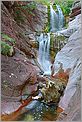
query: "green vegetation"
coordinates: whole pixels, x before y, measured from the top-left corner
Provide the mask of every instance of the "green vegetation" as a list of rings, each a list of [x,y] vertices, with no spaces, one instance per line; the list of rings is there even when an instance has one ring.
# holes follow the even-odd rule
[[[44,28],[44,32],[46,33],[50,32],[50,5],[47,6],[48,14],[47,12],[48,16],[48,22],[47,22],[45,27]]]
[[[29,3],[28,4],[23,6],[18,6],[25,10],[29,10],[28,9],[32,11],[32,10],[36,9],[37,5],[36,7],[36,2],[33,1]]]
[[[21,14],[21,10],[19,9],[20,10],[16,10],[15,14],[15,18],[14,18],[16,22],[21,23],[19,22],[24,22],[25,18],[26,17]]]
[[[2,39],[4,41],[1,41],[1,54],[2,54],[6,56],[12,56],[14,52],[14,48],[12,47],[16,44],[16,40],[8,36],[7,34],[1,33]],[[13,45],[11,46],[8,44],[7,44],[9,42]]]
[[[13,48],[13,46],[11,46],[5,42],[1,41],[1,54],[5,55],[6,56],[12,56],[14,51]]]
[[[58,51],[61,49],[61,42],[64,43],[64,41],[66,41],[67,40],[66,37],[64,37],[63,35],[57,35],[57,34],[54,34],[52,33],[50,34],[50,56],[51,56],[51,60],[53,60],[55,57]],[[60,48],[58,48],[60,46]],[[58,46],[58,45],[60,45]]]
[[[36,7],[36,2],[32,1],[31,2],[25,5],[19,5],[16,9],[15,14],[15,18],[14,18],[19,24],[21,22],[22,24],[25,20],[26,19],[27,19],[24,12],[26,12],[30,14],[31,16],[35,16],[35,15],[33,11],[35,10],[37,6]]]
[[[6,34],[3,33],[1,34],[2,38],[3,39],[10,42],[11,42],[14,46],[16,42],[15,39],[14,39],[10,37]]]
[[[23,6],[23,5],[18,7],[23,8],[21,9],[25,10],[30,14],[34,16],[36,15],[33,13],[33,9],[34,11],[37,7],[36,2],[33,1],[29,3],[28,4]]]
[[[59,4],[63,12],[64,16],[69,16],[69,14],[71,11],[72,5],[74,1],[75,0],[54,0],[54,5],[53,6],[55,10],[56,8],[55,4]]]
[[[54,0],[54,2],[53,7],[56,12],[57,12],[56,4],[60,5],[61,8],[63,12],[65,19],[65,27],[69,26],[68,25],[68,18],[71,11],[71,10],[74,0]]]
[[[55,60],[54,59],[56,55],[56,52],[54,48],[54,35],[52,34],[50,34],[50,52],[51,60]]]
[[[50,0],[35,0],[35,1],[40,3],[44,5],[50,5]]]

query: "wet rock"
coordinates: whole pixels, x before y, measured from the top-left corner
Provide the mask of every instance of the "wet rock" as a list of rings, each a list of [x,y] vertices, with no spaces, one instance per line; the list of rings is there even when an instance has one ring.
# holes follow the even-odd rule
[[[50,49],[51,59],[53,60],[59,50],[61,50],[67,42],[68,40],[61,32],[59,33],[51,33],[50,36],[50,42],[51,40],[50,45]]]

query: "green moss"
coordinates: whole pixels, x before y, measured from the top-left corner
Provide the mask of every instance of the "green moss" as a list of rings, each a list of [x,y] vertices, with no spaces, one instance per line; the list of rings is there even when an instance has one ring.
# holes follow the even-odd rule
[[[23,23],[25,21],[26,17],[22,15],[22,11],[20,10],[16,10],[15,13],[15,17],[14,18],[17,23],[21,23],[19,22]]]
[[[55,40],[59,41],[63,41],[67,38],[65,36],[61,35],[55,35],[54,39],[55,37]]]
[[[50,36],[50,57],[52,61],[55,57],[57,53],[60,49],[58,45],[59,42],[60,46],[62,41],[63,43],[66,39],[67,38],[62,35],[59,35],[51,33]],[[56,48],[55,46],[56,44]]]
[[[11,46],[5,42],[1,41],[1,54],[5,55],[6,56],[12,56],[14,51],[13,48],[13,46]]]
[[[16,42],[16,40],[10,37],[6,34],[2,33],[1,35],[3,40],[4,39],[10,42],[14,45]]]
[[[50,32],[50,6],[49,5],[47,6],[48,14],[47,12],[48,16],[48,22],[46,24],[46,26],[45,26],[43,31],[46,33]]]
[[[54,49],[54,35],[52,34],[50,34],[50,56],[52,61],[55,57],[56,55],[56,53]]]

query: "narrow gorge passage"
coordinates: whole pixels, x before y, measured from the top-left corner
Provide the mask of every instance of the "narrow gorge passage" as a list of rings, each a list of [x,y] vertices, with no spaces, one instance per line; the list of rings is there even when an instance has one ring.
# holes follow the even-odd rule
[[[26,1],[1,1],[1,30],[2,28],[1,36],[1,120],[4,121],[55,121],[70,120],[68,121],[75,120],[80,120],[80,94],[81,66],[81,60],[80,56],[81,44],[81,38],[80,34],[81,28],[81,4],[79,0],[73,1],[75,0],[66,0],[68,1],[62,0],[35,0],[33,1],[30,0]],[[73,107],[76,106],[76,108]]]
[[[60,84],[60,93],[61,92],[63,93],[64,90],[66,86],[61,80],[61,84],[60,81],[59,80],[54,78],[54,80],[54,81],[53,80],[52,78],[50,78],[51,82],[51,83],[54,87],[51,86],[51,91],[50,90],[47,97],[47,92],[46,94],[43,92],[47,91],[48,88],[48,91],[50,86],[49,86],[48,87],[46,83],[42,84],[43,85],[41,89],[40,87],[39,90],[38,96],[35,96],[33,101],[30,104],[26,106],[27,112],[23,114],[23,115],[18,118],[18,120],[28,120],[30,119],[36,121],[38,120],[43,121],[47,120],[51,121],[56,120],[57,115],[56,111],[57,107],[57,102],[60,102],[59,101],[60,97],[61,97],[60,94],[57,91],[55,91],[55,86],[53,85],[58,85]],[[45,79],[47,78],[45,76],[46,76],[49,77],[51,76],[51,68],[52,62],[50,58],[50,41],[51,35],[50,37],[51,32],[53,32],[54,36],[57,31],[61,31],[62,27],[63,29],[64,23],[64,17],[61,9],[59,5],[56,5],[56,6],[58,10],[58,15],[55,11],[52,6],[51,4],[50,7],[50,27],[52,27],[52,28],[49,33],[44,33],[46,32],[39,34],[41,35],[37,37],[37,41],[39,42],[39,47],[38,56],[37,60],[41,67],[44,72],[43,74],[42,77]],[[58,96],[59,94],[59,97],[57,96],[58,98],[55,98],[56,96],[55,97],[54,91]],[[58,84],[54,84],[53,82],[58,82],[60,83]],[[44,95],[42,94],[45,94],[45,101],[44,99]],[[48,79],[45,81],[48,82],[47,80],[50,80]],[[55,99],[59,99],[57,101]],[[48,85],[49,85],[51,84],[48,83]],[[59,32],[58,35],[60,35]],[[53,93],[49,93],[52,92],[53,92]],[[53,94],[54,94],[53,96],[52,94]],[[54,115],[54,119],[53,117]],[[43,75],[46,75],[44,76]],[[55,81],[56,80],[58,81]],[[47,87],[44,87],[45,86]]]

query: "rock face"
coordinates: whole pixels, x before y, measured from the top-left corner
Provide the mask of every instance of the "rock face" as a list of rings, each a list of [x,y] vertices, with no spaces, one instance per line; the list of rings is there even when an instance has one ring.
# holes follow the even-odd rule
[[[35,34],[35,32],[40,31],[42,31],[45,25],[46,21],[47,14],[46,13],[46,7],[42,5],[36,5],[34,10],[29,10],[30,12],[27,11],[27,9],[23,9],[24,6],[30,4],[29,2],[14,2],[14,8],[11,3],[11,2],[4,1],[1,5],[1,11],[2,9],[1,13],[2,17],[1,15],[1,25],[2,33],[6,34],[11,37],[15,39],[16,40],[16,44],[15,46],[25,53],[27,55],[31,56],[35,56],[34,51],[32,48],[32,44],[30,40],[32,40],[29,37],[30,34]],[[21,5],[21,8],[18,8],[19,5]],[[11,7],[9,9],[9,5],[13,7]],[[22,18],[19,17],[21,16]]]
[[[37,78],[36,76],[37,72],[35,68],[31,62],[25,57],[27,56],[22,55],[20,50],[16,49],[15,50],[16,52],[14,56],[12,57],[7,57],[2,55],[1,62],[2,77],[1,78],[1,93],[2,107],[1,105],[2,109],[2,114],[10,114],[12,112],[16,111],[19,107],[21,104],[20,100],[24,93],[23,91],[25,88],[25,86],[29,86],[30,90],[30,92],[28,88],[26,88],[27,94],[27,96],[30,95],[37,90],[37,86],[35,85],[33,85],[37,82]],[[15,108],[13,107],[14,105],[15,107]]]
[[[35,4],[34,2],[30,1],[25,2],[17,1],[3,1],[1,4],[1,24],[2,34],[4,34],[6,35],[5,40],[2,38],[3,43],[4,41],[11,46],[12,44],[10,38],[14,39],[16,42],[17,43],[13,46],[14,50],[14,54],[13,55],[9,57],[7,56],[1,55],[1,73],[2,71],[1,78],[1,108],[2,120],[6,120],[5,117],[5,115],[10,114],[13,112],[14,112],[19,109],[22,105],[21,98],[26,98],[30,95],[36,92],[37,88],[37,70],[38,72],[40,71],[34,62],[34,60],[36,57],[36,50],[32,47],[35,45],[31,45],[36,41],[35,38],[35,32],[40,31],[42,31],[45,25],[46,17],[46,7],[40,4]],[[30,5],[29,11],[27,11],[27,10]],[[28,95],[24,96],[25,92]],[[12,117],[8,117],[11,118],[8,120],[12,120]],[[27,8],[27,9],[25,8],[26,6]],[[22,18],[19,17],[21,16]]]
[[[81,14],[81,1],[79,0],[75,0],[73,4],[72,9],[70,16],[71,18],[78,15],[79,14]]]
[[[58,120],[65,120],[65,121],[69,120],[74,121],[72,120],[76,121],[77,119],[77,121],[81,120],[80,112],[81,110],[80,106],[81,96],[80,90],[81,90],[80,86],[81,80],[81,55],[80,57],[81,51],[81,15],[77,15],[79,16],[79,20],[78,23],[74,23],[76,26],[77,24],[77,31],[76,31],[72,34],[70,36],[68,40],[68,42],[61,50],[56,56],[55,61],[55,70],[57,70],[59,66],[58,63],[59,62],[61,62],[63,65],[64,70],[68,69],[66,68],[71,68],[71,70],[68,83],[64,93],[64,95],[61,99],[59,103],[59,107],[63,108],[63,109],[66,114],[60,114],[60,116]],[[76,21],[77,20],[72,20],[74,21],[70,23],[72,23]],[[77,19],[77,18],[78,17],[74,18]],[[72,24],[71,25],[72,27]]]

